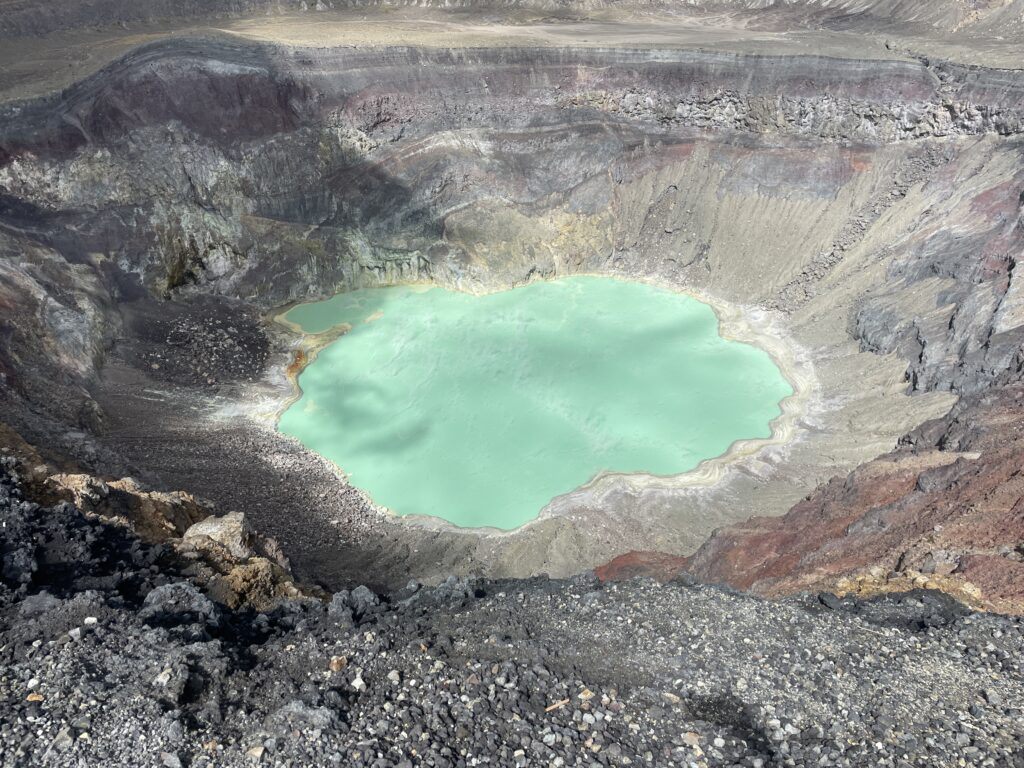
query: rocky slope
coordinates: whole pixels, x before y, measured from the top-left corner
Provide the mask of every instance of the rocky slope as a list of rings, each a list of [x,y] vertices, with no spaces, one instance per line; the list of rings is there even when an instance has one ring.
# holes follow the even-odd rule
[[[807,589],[830,589],[846,592],[906,588],[907,583],[948,589],[987,608],[1016,613],[1024,612],[1024,537],[1022,455],[1024,388],[1018,385],[963,399],[947,418],[926,424],[908,436],[896,451],[864,465],[847,477],[832,480],[779,519],[755,519],[717,532],[686,566],[700,579],[726,583],[767,594],[780,594]]]
[[[325,764],[377,766],[532,765],[785,765],[1024,765],[1024,722],[1019,704],[1024,696],[1024,630],[1019,619],[971,613],[947,598],[924,592],[866,602],[832,597],[777,603],[677,582],[666,586],[644,581],[602,586],[589,576],[567,581],[464,582],[453,578],[433,589],[413,583],[384,601],[364,587],[337,593],[327,603],[300,597],[263,611],[229,609],[167,564],[164,552],[66,503],[48,509],[26,500],[13,457],[0,460],[0,513],[3,519],[4,568],[0,582],[0,690],[5,714],[0,723],[0,762],[4,765],[186,765]]]

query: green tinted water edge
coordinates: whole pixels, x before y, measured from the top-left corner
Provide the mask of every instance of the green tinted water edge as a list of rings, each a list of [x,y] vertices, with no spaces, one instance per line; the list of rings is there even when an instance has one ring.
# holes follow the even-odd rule
[[[765,349],[720,337],[714,309],[692,297],[649,284],[588,275],[535,283],[496,293],[477,295],[418,285],[358,290],[292,308],[283,318],[306,333],[319,334],[346,324],[352,329],[324,347],[299,376],[300,396],[279,418],[278,428],[336,464],[377,503],[400,515],[432,515],[462,527],[515,528],[533,519],[551,499],[583,485],[602,472],[676,476],[728,451],[736,440],[768,439],[782,401],[794,391]]]

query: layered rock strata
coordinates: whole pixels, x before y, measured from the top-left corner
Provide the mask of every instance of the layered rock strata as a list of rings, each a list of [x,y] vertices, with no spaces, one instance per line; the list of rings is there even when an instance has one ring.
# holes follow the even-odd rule
[[[1020,128],[1024,90],[1014,72],[913,59],[866,61],[721,52],[567,48],[310,50],[198,36],[141,47],[58,95],[5,106],[0,142],[0,292],[6,319],[0,359],[10,422],[37,442],[61,448],[104,475],[132,474],[167,490],[190,488],[246,515],[283,543],[300,570],[339,584],[373,566],[383,583],[401,583],[410,575],[572,573],[631,549],[689,554],[714,528],[752,516],[781,514],[825,480],[891,449],[901,435],[948,410],[957,393],[978,392],[1019,372]],[[267,416],[289,395],[284,373],[297,339],[260,321],[274,306],[347,288],[419,280],[484,290],[580,271],[653,279],[725,302],[761,332],[783,338],[789,372],[801,381],[800,417],[780,442],[715,475],[712,488],[625,482],[555,500],[536,523],[510,537],[393,525],[325,465],[273,433]]]

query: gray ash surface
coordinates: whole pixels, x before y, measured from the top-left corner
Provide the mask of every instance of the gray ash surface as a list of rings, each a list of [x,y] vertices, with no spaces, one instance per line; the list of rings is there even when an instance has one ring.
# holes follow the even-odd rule
[[[476,582],[451,579],[437,587],[415,585],[383,597],[361,587],[335,594],[331,602],[287,601],[271,612],[229,611],[215,604],[169,565],[162,548],[145,545],[124,531],[87,518],[68,503],[47,509],[25,500],[12,460],[5,459],[0,474],[2,577],[0,584],[0,765],[224,765],[463,766],[774,765],[1024,765],[1024,627],[1020,619],[970,612],[943,595],[921,592],[863,602],[824,595],[774,602],[684,582],[599,584],[593,577]]]
[[[146,371],[155,379],[182,385],[214,386],[219,384],[256,380],[264,370],[269,354],[269,345],[254,311],[201,297],[187,302],[155,302],[139,301],[121,308],[134,336],[129,353],[137,366]]]

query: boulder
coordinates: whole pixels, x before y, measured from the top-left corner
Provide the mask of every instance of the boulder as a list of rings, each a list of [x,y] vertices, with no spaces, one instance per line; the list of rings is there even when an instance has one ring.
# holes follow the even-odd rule
[[[257,554],[255,549],[256,537],[243,513],[231,512],[226,515],[207,518],[189,527],[184,533],[183,540],[192,544],[200,550],[207,546],[207,540],[220,546],[235,560],[244,561]]]
[[[182,581],[156,587],[146,597],[139,615],[144,621],[160,623],[165,623],[168,619],[178,620],[190,617],[216,624],[219,618],[219,611],[215,604],[191,583]]]

